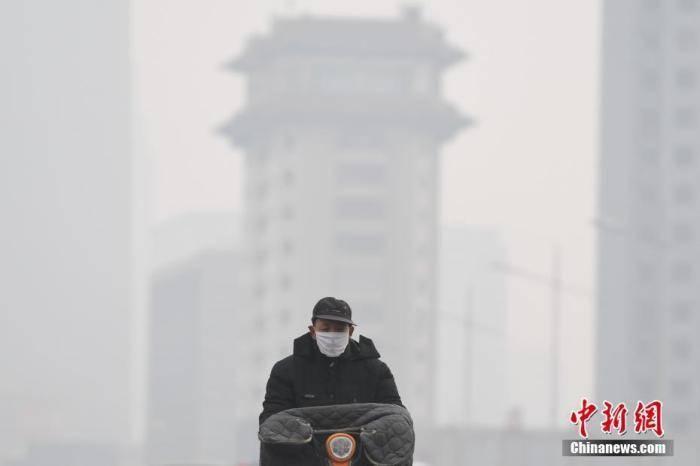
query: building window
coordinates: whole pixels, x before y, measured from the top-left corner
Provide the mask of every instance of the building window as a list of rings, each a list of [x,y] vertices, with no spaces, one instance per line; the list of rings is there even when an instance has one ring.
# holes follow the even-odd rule
[[[672,342],[672,350],[674,355],[678,360],[685,361],[689,360],[692,353],[692,345],[688,340],[684,339],[677,339]]]
[[[684,167],[690,165],[694,161],[695,155],[692,147],[688,146],[678,146],[674,151],[674,158],[676,165]]]
[[[697,34],[694,29],[686,28],[678,31],[676,37],[676,42],[679,49],[684,52],[694,51],[697,47]]]
[[[386,247],[386,239],[385,235],[377,234],[343,233],[338,233],[335,238],[335,244],[338,249],[348,252],[367,253],[375,253],[382,252]]]
[[[693,275],[693,268],[691,264],[687,262],[678,262],[672,266],[671,273],[671,277],[674,281],[679,282],[686,282],[692,279]]]
[[[416,243],[415,250],[416,254],[420,257],[421,255],[420,260],[425,260],[427,259],[423,256],[426,256],[431,252],[431,248],[430,244],[426,241],[421,241]]]
[[[263,283],[259,283],[255,286],[254,291],[254,296],[257,298],[262,298],[265,296],[266,292],[266,288],[264,284]]]
[[[654,345],[652,341],[647,338],[638,338],[635,340],[636,352],[639,355],[647,355],[651,352]]]
[[[285,274],[280,277],[280,286],[282,290],[288,290],[291,286],[291,278],[287,275]]]
[[[683,107],[676,110],[675,115],[675,124],[677,128],[682,129],[690,129],[695,127],[696,119],[696,112],[695,108],[691,107]]]
[[[658,49],[661,43],[660,34],[655,30],[642,30],[639,34],[642,46],[646,49]]]
[[[654,317],[656,311],[656,307],[652,305],[652,303],[645,301],[639,302],[636,306],[638,316],[642,320],[646,320],[650,319]]]
[[[659,84],[659,72],[655,69],[648,68],[640,71],[639,76],[640,83],[643,89],[652,91],[657,89]]]
[[[677,4],[678,8],[681,12],[689,12],[696,11],[698,6],[698,0],[677,0]]]
[[[290,220],[294,218],[294,211],[292,207],[288,205],[284,205],[281,210],[281,217],[285,220]]]
[[[655,268],[651,264],[647,263],[639,263],[637,266],[637,277],[640,282],[650,282],[654,278],[655,274]]]
[[[643,147],[638,150],[639,159],[646,163],[653,164],[658,163],[659,159],[659,150],[654,147]]]
[[[692,204],[694,200],[695,194],[693,189],[691,185],[686,184],[682,184],[675,188],[674,197],[676,203],[685,205]]]
[[[254,321],[254,325],[258,331],[264,331],[266,326],[266,321],[263,315],[259,314],[255,317]]]
[[[288,325],[291,321],[291,312],[287,309],[282,309],[279,316],[280,318],[280,323],[283,325]]]
[[[660,241],[659,236],[659,232],[656,225],[645,225],[647,224],[639,226],[636,232],[636,238],[641,242],[652,245],[658,244]]]
[[[344,197],[336,199],[335,206],[336,215],[341,218],[348,218],[373,219],[382,218],[385,214],[385,204],[380,199],[374,198]]]
[[[692,225],[685,223],[680,224],[676,225],[673,231],[673,235],[675,240],[679,242],[688,242],[694,239],[694,229]]]
[[[296,139],[294,135],[290,134],[286,134],[284,138],[284,145],[286,150],[288,151],[292,151],[295,149],[296,145]]]
[[[258,250],[255,254],[255,261],[258,265],[262,265],[266,263],[267,259],[267,252],[264,250]]]
[[[686,324],[690,322],[692,318],[693,311],[693,307],[691,301],[679,301],[674,304],[671,311],[674,319],[677,323],[682,324]]]
[[[382,136],[376,132],[351,132],[349,131],[338,134],[336,141],[337,145],[345,149],[356,149],[375,148],[382,145]]]
[[[639,387],[638,390],[638,394],[642,397],[647,398],[646,394],[654,392],[656,385],[656,381],[652,378],[647,375],[639,374],[634,376],[634,381],[635,387]],[[644,372],[648,372],[648,368],[644,366]]]
[[[268,191],[267,185],[264,183],[260,183],[256,189],[257,193],[257,198],[261,200],[265,199],[267,197]]]
[[[420,277],[416,279],[416,289],[419,293],[423,293],[428,291],[429,287],[428,284],[428,280],[424,277]]]
[[[671,382],[671,391],[674,397],[686,397],[692,393],[691,386],[691,381],[688,379],[676,379]]]
[[[387,170],[385,164],[374,163],[368,162],[364,163],[356,162],[341,162],[336,167],[336,181],[341,184],[361,185],[368,186],[383,184],[387,178]]]
[[[689,432],[691,428],[691,421],[689,416],[685,413],[673,413],[671,416],[672,421],[673,429],[679,433],[685,434]]]
[[[679,88],[684,89],[693,89],[696,85],[696,73],[694,69],[686,67],[679,69],[676,73],[676,84]]]
[[[352,266],[338,266],[333,270],[331,275],[335,289],[341,289],[343,293],[352,296],[371,296],[375,295],[382,290],[386,283],[387,275],[383,269],[374,267]]]
[[[654,202],[658,200],[658,191],[657,187],[651,184],[647,183],[640,183],[638,186],[638,198],[645,203],[650,203]]]
[[[658,131],[660,119],[659,112],[658,108],[641,108],[639,111],[638,122],[640,131],[645,134]]]

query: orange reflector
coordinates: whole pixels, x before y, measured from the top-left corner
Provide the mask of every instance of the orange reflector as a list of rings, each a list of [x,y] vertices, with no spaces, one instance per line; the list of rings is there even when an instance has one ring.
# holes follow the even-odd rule
[[[356,442],[353,436],[345,433],[336,433],[329,436],[326,441],[326,447],[327,453],[332,462],[332,466],[349,466],[356,449]]]

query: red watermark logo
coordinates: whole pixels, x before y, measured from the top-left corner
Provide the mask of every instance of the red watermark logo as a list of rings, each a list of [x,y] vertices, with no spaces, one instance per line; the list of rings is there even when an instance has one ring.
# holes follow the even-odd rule
[[[639,434],[651,431],[655,433],[657,437],[662,437],[664,433],[662,421],[662,402],[657,399],[646,404],[639,400],[634,413],[634,431]],[[600,424],[602,433],[612,434],[614,430],[620,435],[624,435],[627,431],[627,418],[628,410],[624,402],[614,405],[605,399],[603,406],[602,414],[604,418]],[[571,412],[569,420],[573,424],[578,426],[579,435],[583,438],[588,438],[587,424],[598,410],[597,406],[586,398],[582,398],[581,409]]]

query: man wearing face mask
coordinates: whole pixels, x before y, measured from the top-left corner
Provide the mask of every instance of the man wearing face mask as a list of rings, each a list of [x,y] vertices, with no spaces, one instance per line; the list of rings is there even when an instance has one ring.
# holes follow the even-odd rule
[[[317,302],[313,309],[309,331],[294,340],[293,354],[279,361],[273,366],[267,385],[262,411],[259,417],[260,425],[272,414],[291,408],[351,403],[365,403],[369,402],[397,404],[403,407],[393,376],[388,366],[383,362],[371,339],[361,336],[358,341],[351,339],[355,324],[352,320],[352,311],[346,301],[332,297],[324,297]]]

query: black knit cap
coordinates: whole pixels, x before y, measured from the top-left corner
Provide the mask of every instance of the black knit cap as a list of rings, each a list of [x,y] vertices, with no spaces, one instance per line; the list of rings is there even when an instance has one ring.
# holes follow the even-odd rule
[[[352,320],[352,310],[346,301],[332,297],[324,297],[317,302],[313,309],[312,317],[312,321],[318,318],[329,320],[333,320],[347,323],[352,325],[356,325]]]

